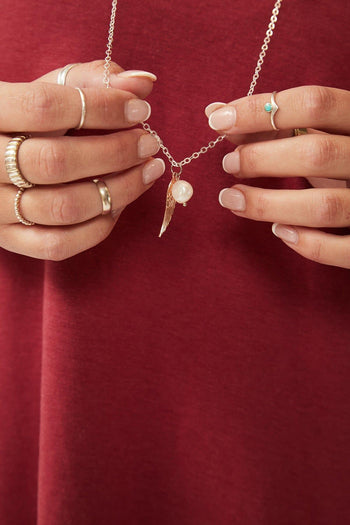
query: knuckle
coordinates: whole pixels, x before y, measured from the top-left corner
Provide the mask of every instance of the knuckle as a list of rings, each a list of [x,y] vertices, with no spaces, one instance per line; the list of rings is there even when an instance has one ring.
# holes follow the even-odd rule
[[[307,170],[311,170],[312,173],[320,171],[320,169],[325,169],[329,167],[334,161],[338,154],[337,146],[333,140],[326,136],[320,136],[312,138],[307,145],[302,153],[302,157],[305,161]]]
[[[48,180],[49,182],[56,181],[62,182],[64,180],[64,176],[66,172],[66,157],[65,152],[62,146],[60,146],[58,142],[45,141],[40,145],[37,157],[37,167],[43,178]]]
[[[268,208],[268,200],[266,195],[265,192],[261,191],[260,193],[259,191],[257,198],[256,197],[255,211],[255,215],[258,219],[262,220],[264,219],[266,215],[266,211]]]
[[[136,196],[135,195],[135,185],[131,177],[131,176],[126,175],[124,178],[123,183],[123,189],[120,196],[120,206],[126,206],[135,200]]]
[[[115,113],[111,104],[110,97],[108,92],[111,90],[99,90],[90,90],[89,96],[89,100],[91,107],[95,107],[98,111],[99,117],[102,121],[106,123],[110,123]]]
[[[310,252],[310,254],[309,258],[314,261],[320,263],[322,262],[322,258],[323,248],[322,242],[318,240],[317,240],[313,242]]]
[[[52,94],[50,91],[49,86],[44,83],[33,83],[29,85],[24,97],[22,99],[22,110],[24,114],[33,115],[33,116],[38,127],[42,125],[47,121],[50,112],[54,106],[54,102]]]
[[[65,242],[64,237],[60,231],[60,233],[56,232],[51,232],[46,235],[44,241],[44,254],[46,260],[55,261],[61,261],[68,258],[68,253],[67,246]]]
[[[246,100],[249,118],[250,119],[252,118],[253,120],[258,121],[264,110],[261,107],[261,103],[259,102],[258,101],[256,97],[247,97],[247,102]]]
[[[257,167],[259,163],[259,155],[258,150],[254,145],[245,146],[240,148],[239,153],[240,151],[241,168],[241,172],[249,174],[257,172]]]
[[[50,210],[49,208],[50,217],[54,224],[74,224],[79,222],[79,212],[76,199],[66,190],[62,189],[56,189],[53,193],[52,199],[50,203]]]
[[[326,87],[320,86],[310,86],[305,89],[303,104],[308,116],[311,121],[319,120],[320,114],[328,113],[335,105],[335,98],[333,93],[331,89]]]
[[[133,165],[135,161],[135,154],[132,153],[134,147],[136,151],[136,145],[139,138],[142,134],[134,133],[134,130],[129,132],[121,133],[118,135],[118,139],[115,146],[116,169],[122,169],[127,168]]]
[[[102,75],[100,74],[104,72],[105,64],[105,60],[97,60],[90,62],[88,65],[88,67],[92,73],[96,73],[98,75]],[[113,74],[117,74],[121,72],[122,70],[123,69],[114,62],[112,60],[110,63],[110,73]]]
[[[344,212],[344,206],[341,198],[337,195],[328,194],[322,197],[320,202],[318,204],[317,209],[319,224],[325,226],[332,225],[338,221],[343,216]]]

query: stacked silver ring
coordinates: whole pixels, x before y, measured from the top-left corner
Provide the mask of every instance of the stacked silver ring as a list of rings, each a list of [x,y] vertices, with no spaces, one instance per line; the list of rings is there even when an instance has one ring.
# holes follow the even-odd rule
[[[61,85],[65,85],[66,83],[66,79],[69,72],[73,67],[80,65],[80,63],[76,63],[72,64],[69,64],[67,65],[59,71],[57,79],[57,84]]]

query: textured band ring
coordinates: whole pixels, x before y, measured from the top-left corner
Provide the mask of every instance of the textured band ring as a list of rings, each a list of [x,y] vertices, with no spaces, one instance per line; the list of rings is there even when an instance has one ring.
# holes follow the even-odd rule
[[[298,136],[308,134],[307,128],[295,128],[293,131],[293,136]]]
[[[59,71],[57,79],[57,84],[61,85],[65,85],[66,83],[66,79],[69,71],[74,67],[80,65],[80,63],[76,63],[72,64],[69,64],[67,65]]]
[[[270,102],[265,104],[264,108],[266,112],[270,113],[271,124],[274,130],[278,131],[278,129],[275,124],[274,119],[274,117],[279,108],[275,100],[275,94],[278,92],[274,91],[271,95],[271,100]]]
[[[22,195],[24,192],[26,188],[20,188],[17,193],[15,199],[14,203],[15,211],[16,216],[19,222],[27,226],[31,226],[35,224],[34,222],[26,220],[22,215],[20,211],[20,202]]]
[[[20,171],[18,163],[18,152],[19,148],[24,141],[30,137],[27,135],[21,135],[11,139],[8,144],[5,151],[5,165],[7,173],[12,184],[20,188],[29,188],[35,185],[31,183],[24,178]]]
[[[81,100],[82,108],[81,117],[80,121],[78,125],[75,129],[78,130],[82,128],[83,127],[86,115],[86,103],[85,96],[82,90],[78,87],[74,88],[79,92]]]
[[[99,179],[93,179],[93,182],[96,184],[101,197],[102,205],[102,215],[106,215],[106,214],[110,213],[112,205],[111,196],[108,188],[104,181],[103,181]]]

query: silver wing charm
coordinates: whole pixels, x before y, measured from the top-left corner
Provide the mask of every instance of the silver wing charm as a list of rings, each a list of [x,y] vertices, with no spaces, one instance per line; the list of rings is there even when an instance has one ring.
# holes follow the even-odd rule
[[[175,209],[176,203],[176,202],[172,195],[172,187],[176,181],[176,179],[172,178],[170,182],[167,190],[166,199],[166,204],[164,216],[163,221],[160,232],[159,237],[161,237],[166,230],[171,221]]]

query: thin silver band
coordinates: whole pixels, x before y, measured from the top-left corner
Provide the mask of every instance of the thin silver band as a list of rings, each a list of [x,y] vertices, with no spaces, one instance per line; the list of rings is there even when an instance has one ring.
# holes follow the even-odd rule
[[[66,83],[66,79],[69,71],[74,67],[80,65],[80,63],[76,63],[72,64],[69,64],[67,65],[59,71],[57,79],[57,84],[61,85],[65,85]]]
[[[270,115],[271,120],[271,124],[274,130],[278,131],[278,129],[275,124],[274,119],[274,117],[279,108],[275,100],[275,94],[278,92],[274,91],[271,95],[271,103],[272,109]]]
[[[104,181],[99,179],[93,179],[93,181],[96,185],[100,194],[101,198],[102,206],[102,215],[110,214],[112,206],[111,196],[108,188]]]
[[[82,107],[81,118],[79,124],[75,129],[78,130],[82,128],[83,127],[86,115],[86,103],[85,96],[82,90],[78,87],[74,88],[79,92],[81,100]]]
[[[27,135],[22,135],[13,138],[9,141],[5,151],[5,165],[7,173],[12,184],[20,188],[29,188],[35,185],[25,179],[20,171],[18,163],[18,151],[21,145],[25,140],[30,137]]]
[[[19,222],[27,226],[31,226],[35,224],[34,222],[26,220],[23,216],[20,211],[20,202],[22,195],[24,192],[26,188],[20,188],[17,193],[15,199],[14,203],[15,211],[16,216]]]

